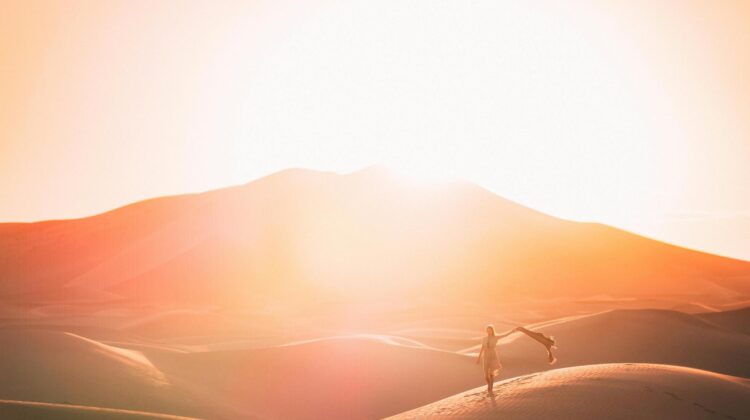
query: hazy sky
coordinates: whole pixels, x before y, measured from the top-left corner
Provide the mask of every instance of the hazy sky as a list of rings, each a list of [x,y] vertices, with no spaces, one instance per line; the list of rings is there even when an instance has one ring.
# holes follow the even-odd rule
[[[257,1],[253,2],[125,1],[8,1],[0,9],[0,221],[23,221],[84,216],[147,197],[204,190],[247,181],[290,166],[346,172],[379,162],[418,176],[460,176],[475,181],[498,194],[560,217],[605,222],[653,237],[712,252],[750,259],[750,81],[750,9],[744,1],[537,1]]]

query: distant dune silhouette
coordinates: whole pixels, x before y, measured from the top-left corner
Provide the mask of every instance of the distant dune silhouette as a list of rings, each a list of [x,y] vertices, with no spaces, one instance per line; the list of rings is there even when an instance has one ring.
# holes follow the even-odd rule
[[[549,216],[504,199],[465,181],[438,187],[422,188],[402,183],[384,170],[376,167],[346,175],[289,169],[241,186],[203,193],[151,199],[88,218],[34,223],[0,223],[0,300],[19,302],[96,302],[126,300],[164,304],[244,304],[282,297],[286,300],[321,298],[376,298],[396,291],[403,296],[457,297],[490,302],[520,298],[581,297],[603,294],[613,297],[662,298],[719,306],[750,296],[750,263],[684,249],[597,224],[571,222]]]

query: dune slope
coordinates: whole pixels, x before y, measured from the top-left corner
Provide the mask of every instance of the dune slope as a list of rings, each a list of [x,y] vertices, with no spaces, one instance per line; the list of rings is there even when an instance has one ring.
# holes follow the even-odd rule
[[[0,418],[7,420],[45,420],[49,419],[64,420],[197,420],[191,417],[176,416],[170,415],[136,411],[65,404],[42,403],[38,402],[7,400],[0,400]]]
[[[151,354],[150,358],[177,384],[190,390],[199,398],[212,401],[214,406],[224,407],[225,411],[212,413],[212,418],[315,419],[345,418],[350,419],[378,418],[415,407],[482,383],[481,375],[471,357],[422,347],[408,341],[383,336],[329,338],[258,349],[204,352],[187,354],[171,353]]]
[[[520,332],[500,341],[497,349],[504,367],[502,377],[516,376],[553,368],[602,363],[631,362],[672,364],[708,370],[737,376],[750,377],[750,365],[745,362],[750,344],[750,336],[734,329],[707,320],[702,316],[667,310],[642,309],[638,310],[613,310],[592,314],[573,316],[529,325],[526,327],[555,337],[559,348],[555,352],[558,360],[555,366],[548,365],[544,348]],[[476,354],[480,338],[444,337],[449,333],[436,330],[421,332],[403,331],[403,335],[433,346],[466,354]],[[733,325],[745,325],[750,322],[750,312],[727,314]],[[500,332],[505,328],[498,326]]]
[[[606,293],[616,297],[667,297],[716,307],[750,297],[750,263],[688,250],[601,225],[563,221],[507,200],[465,181],[430,189],[406,185],[377,168],[344,175],[302,170],[286,170],[241,186],[195,194],[147,200],[87,218],[33,223],[0,223],[0,301],[21,303],[137,300],[165,305],[248,305],[268,296],[300,304],[313,297],[358,299],[365,297],[398,295],[481,301],[493,304],[513,296],[552,297],[584,297]]]
[[[565,321],[555,321],[537,324],[536,329],[557,338],[559,348],[556,352],[560,367],[599,363],[628,362],[665,363],[692,367],[744,377],[750,377],[750,365],[743,362],[750,347],[750,336],[715,325],[697,316],[666,310],[613,310]],[[517,365],[530,369],[525,372],[550,369],[541,356],[545,353],[538,344],[520,335],[500,348],[501,359],[510,367]]]
[[[37,329],[9,328],[0,328],[0,341],[2,345],[0,393],[0,399],[77,405],[173,414],[206,413],[202,406],[179,388],[141,352],[109,345],[70,333]]]
[[[438,418],[507,419],[550,418],[585,419],[723,419],[736,420],[750,417],[750,380],[677,366],[645,364],[604,364],[561,369],[513,378],[496,384],[494,396],[489,396],[483,386],[465,392],[392,417],[392,419]]]
[[[718,312],[705,313],[698,315],[703,319],[729,329],[744,333],[750,335],[750,307]]]

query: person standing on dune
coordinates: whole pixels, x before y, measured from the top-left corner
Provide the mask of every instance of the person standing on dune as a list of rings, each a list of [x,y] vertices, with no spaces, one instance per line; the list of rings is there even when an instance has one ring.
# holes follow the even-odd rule
[[[487,335],[482,340],[481,348],[476,363],[478,364],[482,361],[488,393],[493,393],[494,378],[500,371],[502,367],[496,351],[496,345],[498,340],[513,333],[515,330],[501,336],[496,335],[495,330],[493,325],[487,325],[486,330]]]
[[[556,361],[552,353],[552,348],[555,348],[555,342],[553,337],[548,337],[540,333],[534,332],[522,327],[518,327],[502,335],[496,335],[495,330],[493,325],[487,325],[486,330],[487,335],[482,340],[481,347],[476,362],[478,365],[482,361],[488,393],[493,393],[494,378],[499,374],[502,367],[498,357],[496,349],[497,341],[516,332],[520,332],[525,334],[544,345],[547,350],[549,363],[553,365]]]

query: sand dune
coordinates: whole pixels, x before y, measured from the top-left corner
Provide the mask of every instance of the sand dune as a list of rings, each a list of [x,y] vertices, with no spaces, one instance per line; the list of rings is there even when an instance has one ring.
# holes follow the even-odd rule
[[[449,352],[417,347],[410,341],[371,335],[366,337],[338,337],[259,349],[207,352],[187,354],[151,354],[153,362],[178,384],[191,390],[194,394],[227,408],[223,416],[217,411],[213,417],[234,418],[246,416],[274,419],[376,418],[393,414],[444,397],[482,382],[471,358]]]
[[[205,413],[202,407],[187,394],[172,385],[169,379],[142,352],[108,345],[70,333],[26,328],[0,328],[0,341],[2,345],[0,399],[71,404],[98,407],[136,410],[148,412],[177,414]]]
[[[474,345],[480,339],[467,330],[434,328],[402,329],[389,335],[373,334],[306,340],[268,348],[179,354],[155,353],[150,357],[169,377],[178,379],[191,389],[210,390],[205,399],[215,399],[215,405],[230,407],[240,413],[272,418],[370,418],[393,414],[398,407],[414,407],[437,395],[445,395],[468,384],[482,384],[481,369],[473,364],[474,354],[469,346],[463,353],[455,348]],[[573,316],[536,325],[539,330],[556,336],[560,345],[558,367],[614,362],[629,362],[677,364],[743,376],[749,375],[746,360],[750,341],[746,335],[706,321],[697,316],[667,310],[619,310],[590,315]],[[550,369],[543,348],[523,335],[509,337],[498,349],[505,367],[501,379]],[[311,389],[308,379],[321,376],[327,379]],[[291,401],[303,402],[304,409]],[[343,395],[339,387],[348,389]]]
[[[301,329],[292,335],[288,329],[262,339],[234,337],[237,331],[208,328],[203,321],[218,320],[220,326],[235,323],[230,314],[206,316],[204,311],[170,311],[161,316],[146,316],[112,330],[81,328],[70,334],[68,325],[52,330],[16,326],[0,328],[0,338],[6,347],[0,366],[7,379],[0,388],[0,398],[91,406],[224,419],[251,417],[270,418],[374,418],[396,414],[483,384],[480,366],[473,364],[481,326],[475,329],[457,328],[450,318],[445,328],[439,318],[429,318],[410,327],[401,321],[388,333],[326,335],[321,331]],[[558,367],[607,363],[659,363],[684,366],[748,377],[747,350],[750,346],[750,336],[731,327],[749,322],[750,311],[734,311],[714,320],[706,319],[723,313],[693,315],[667,310],[616,310],[593,314],[573,315],[528,326],[558,338]],[[499,379],[550,370],[542,346],[522,335],[514,335],[500,343],[499,352],[504,368]],[[200,321],[196,331],[217,333],[198,337],[195,344],[182,344],[192,319]],[[176,337],[160,332],[177,321],[187,325]],[[153,340],[131,330],[141,330],[161,337]],[[85,338],[88,331],[99,339]]]
[[[344,175],[301,170],[284,171],[245,185],[197,194],[152,199],[83,219],[0,225],[0,339],[2,343],[0,399],[217,418],[371,418],[395,414],[482,384],[481,371],[472,361],[485,323],[494,322],[500,330],[521,324],[557,337],[559,366],[630,362],[676,364],[748,378],[747,350],[750,346],[749,311],[719,312],[743,306],[750,297],[750,263],[680,248],[602,225],[564,221],[517,204],[464,181],[433,188],[405,186],[377,168]],[[502,378],[548,370],[544,349],[527,338],[513,336],[501,343]],[[73,408],[6,404],[3,409],[36,413]]]
[[[556,337],[559,348],[556,352],[559,367],[599,363],[624,362],[638,362],[676,364],[745,377],[750,376],[750,365],[742,362],[750,345],[750,336],[720,323],[704,319],[705,315],[692,315],[670,310],[620,310],[606,311],[595,314],[576,315],[529,325],[530,329],[537,330]],[[520,334],[514,334],[500,342],[498,349],[501,360],[505,366],[503,377],[513,376],[550,369],[545,357],[546,351],[535,342]],[[437,348],[469,355],[476,355],[481,335],[471,336],[472,330],[436,329],[430,330],[399,330],[401,334]],[[721,313],[706,314],[709,318],[726,319],[726,324],[738,327],[750,324],[750,311],[738,311],[721,317]],[[476,331],[481,331],[482,325],[477,325]],[[499,331],[506,329],[499,324]]]
[[[703,319],[726,328],[744,333],[750,335],[750,307],[726,311],[707,313],[698,315]]]
[[[573,317],[536,324],[530,328],[556,337],[559,348],[556,352],[558,363],[555,367],[561,367],[600,363],[627,362],[664,363],[692,367],[744,377],[750,377],[750,364],[744,363],[750,344],[750,336],[723,327],[707,321],[698,316],[664,310],[614,310],[596,314]],[[544,358],[545,352],[541,346],[518,333],[502,341],[498,348],[501,360],[506,368],[504,375],[512,376],[550,369]],[[470,347],[465,353],[475,353],[478,348]],[[750,311],[746,318],[750,323]]]
[[[489,396],[483,386],[462,393],[392,417],[394,419],[425,419],[440,418],[503,419],[554,418],[577,419],[723,419],[736,420],[750,417],[750,380],[700,370],[668,365],[640,364],[607,364],[574,367],[527,375],[506,380],[495,385],[494,396]]]
[[[7,420],[46,420],[50,419],[63,420],[159,420],[197,420],[191,417],[177,416],[139,411],[83,406],[79,405],[46,403],[26,401],[0,400],[0,418]]]
[[[719,308],[750,296],[750,263],[668,245],[606,226],[560,220],[502,198],[465,181],[433,189],[407,187],[377,168],[344,175],[302,170],[283,171],[244,185],[204,193],[147,200],[89,218],[22,224],[0,224],[0,301],[29,304],[61,302],[136,302],[180,309],[212,305],[253,306],[272,297],[284,305],[302,305],[314,298],[344,298],[350,300],[397,295],[457,301],[479,301],[492,305],[521,298],[585,297],[606,294],[613,298],[674,299],[673,306],[685,303]]]
[[[232,318],[211,310],[165,310],[127,322],[121,327],[124,331],[141,336],[168,340],[173,339],[195,337],[199,338],[222,337],[226,339],[233,336],[255,336],[263,333],[268,334],[267,329],[252,325],[237,318]]]
[[[0,389],[0,398],[102,407],[215,418],[234,418],[253,415],[265,418],[371,418],[395,414],[482,384],[481,370],[473,362],[483,323],[477,313],[461,321],[432,317],[416,322],[398,322],[386,333],[338,334],[307,328],[275,330],[258,325],[253,334],[235,324],[257,324],[228,313],[214,313],[209,310],[171,310],[138,317],[115,328],[56,326],[31,328],[20,326],[0,328],[0,337],[6,348],[0,366],[8,379]],[[738,329],[749,322],[750,310],[693,315],[667,310],[617,310],[570,316],[529,325],[533,329],[556,336],[559,344],[557,367],[607,363],[659,363],[688,366],[739,376],[750,376],[746,361],[750,337]],[[523,335],[514,335],[500,343],[499,354],[504,366],[500,379],[549,369],[543,348]],[[465,322],[480,324],[474,329],[457,327]]]

